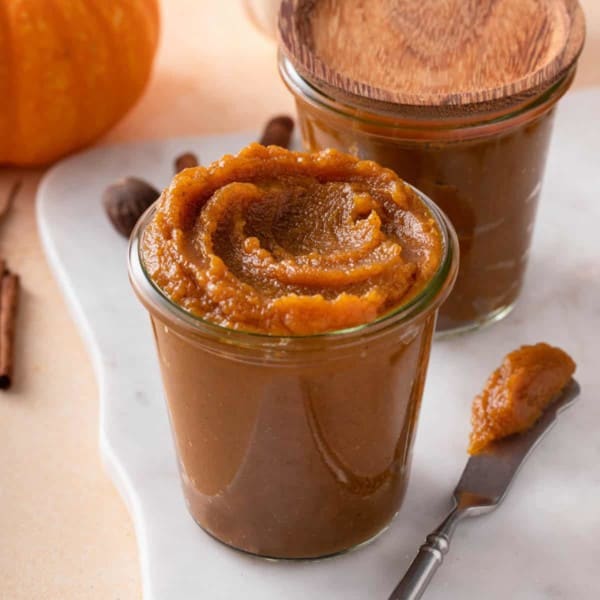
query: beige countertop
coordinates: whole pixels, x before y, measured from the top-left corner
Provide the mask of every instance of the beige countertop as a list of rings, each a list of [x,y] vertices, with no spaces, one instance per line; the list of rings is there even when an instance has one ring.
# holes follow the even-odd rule
[[[6,257],[10,267],[21,274],[23,289],[18,326],[17,369],[13,390],[0,396],[0,598],[9,600],[136,599],[141,597],[138,555],[132,524],[124,504],[102,468],[97,445],[98,414],[97,389],[90,361],[44,258],[35,223],[35,192],[43,171],[0,169],[0,191],[19,177],[25,184],[8,219],[0,227],[0,256]],[[169,0],[162,3],[162,39],[152,81],[141,101],[101,143],[231,131],[258,127],[273,113],[293,111],[292,101],[277,75],[275,44],[257,32],[245,17],[241,2],[213,2],[209,0]],[[600,1],[582,0],[588,22],[588,36],[575,87],[600,85]]]

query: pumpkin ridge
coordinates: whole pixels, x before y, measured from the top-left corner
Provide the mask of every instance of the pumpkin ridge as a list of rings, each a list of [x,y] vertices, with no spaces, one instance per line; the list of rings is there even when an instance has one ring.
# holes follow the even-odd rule
[[[158,46],[159,36],[159,18],[158,13],[159,11],[158,4],[154,4],[156,11],[149,11],[140,10],[140,15],[145,21],[145,25],[144,29],[145,33],[145,46],[148,58],[152,64],[154,54],[155,54]],[[143,2],[143,0],[138,0],[138,2]]]
[[[79,74],[80,70],[79,56],[75,49],[75,44],[69,34],[69,22],[61,9],[64,5],[58,0],[45,0],[45,3],[55,20],[60,21],[62,26],[58,28],[58,39],[65,52],[69,57],[69,69],[72,80],[77,78],[79,86],[80,82]],[[69,122],[70,126],[69,135],[75,139],[79,139],[80,125],[80,118],[76,117]],[[79,115],[85,110],[82,100],[82,95],[73,93],[70,89],[71,100],[78,106],[74,114]],[[78,0],[71,0],[72,3]],[[77,142],[76,147],[80,146]]]
[[[109,16],[104,9],[106,5],[102,0],[91,0],[90,5],[94,10],[95,17],[94,21],[108,50],[108,54],[114,56],[118,56],[123,53],[119,44],[119,40],[114,31]],[[125,74],[121,60],[117,60],[112,63],[111,67],[114,71],[111,78],[111,82],[114,88],[118,90],[126,89]],[[110,113],[109,120],[113,120],[113,114],[120,112],[120,105],[116,94],[106,94],[110,99],[110,106],[112,106]]]

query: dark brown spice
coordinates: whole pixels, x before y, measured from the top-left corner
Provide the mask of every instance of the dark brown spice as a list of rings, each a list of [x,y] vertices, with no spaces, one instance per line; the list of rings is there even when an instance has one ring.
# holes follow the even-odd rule
[[[263,133],[260,139],[260,144],[265,146],[272,145],[276,145],[284,148],[289,149],[290,142],[294,127],[294,122],[292,118],[286,115],[279,115],[269,120],[265,126]]]
[[[190,168],[197,166],[199,162],[197,155],[191,152],[187,152],[180,155],[175,159],[174,164],[174,170],[176,174],[183,170],[183,169]]]
[[[117,231],[128,238],[138,220],[148,207],[155,202],[161,193],[148,183],[140,179],[132,177],[127,177],[110,185],[103,194],[103,203],[108,216]]]
[[[14,361],[14,350],[15,324],[16,320],[20,281],[18,275],[5,271],[0,280],[0,389],[5,390],[11,386],[13,373]]]

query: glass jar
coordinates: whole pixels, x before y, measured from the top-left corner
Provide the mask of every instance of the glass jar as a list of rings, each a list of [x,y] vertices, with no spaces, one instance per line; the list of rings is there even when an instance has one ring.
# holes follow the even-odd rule
[[[438,331],[464,331],[504,318],[513,308],[521,289],[527,262],[552,126],[555,104],[570,86],[575,70],[575,65],[557,82],[537,96],[513,108],[485,116],[455,113],[451,116],[422,118],[412,117],[406,111],[395,110],[393,105],[374,102],[367,108],[367,102],[353,103],[348,94],[336,96],[330,87],[326,92],[301,76],[288,58],[280,53],[279,66],[283,80],[295,98],[301,134],[306,148],[313,151],[333,147],[363,159],[373,160],[389,168],[433,199],[449,217],[458,235],[461,257],[457,282],[450,296],[439,311]]]
[[[225,328],[198,318],[170,301],[148,277],[140,251],[144,233],[155,212],[152,207],[140,220],[131,238],[129,253],[130,280],[137,296],[150,313],[177,452],[184,494],[191,515],[204,530],[226,544],[253,554],[277,558],[312,558],[338,553],[371,539],[387,526],[400,507],[408,481],[411,453],[438,307],[446,298],[457,276],[458,244],[452,227],[434,204],[421,195],[442,231],[444,251],[439,268],[427,286],[407,304],[371,323],[331,333],[299,337],[287,337],[249,333]]]

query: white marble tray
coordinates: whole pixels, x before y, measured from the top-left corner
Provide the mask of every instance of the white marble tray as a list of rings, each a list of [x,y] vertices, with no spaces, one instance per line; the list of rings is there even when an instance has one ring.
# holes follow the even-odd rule
[[[205,162],[235,151],[253,137],[241,134],[148,142],[94,149],[64,161],[50,171],[40,187],[38,202],[39,227],[49,261],[63,289],[92,356],[100,389],[100,447],[108,469],[131,510],[139,543],[145,600],[229,599],[294,600],[314,599],[385,599],[425,536],[440,521],[449,505],[450,494],[464,465],[471,399],[504,353],[523,343],[545,340],[566,347],[576,358],[583,395],[573,409],[568,411],[525,466],[503,506],[493,514],[461,525],[446,560],[426,596],[430,600],[495,600],[588,599],[600,597],[600,345],[600,90],[570,94],[561,104],[547,173],[526,286],[516,310],[506,321],[483,331],[435,343],[416,444],[412,477],[404,507],[391,528],[371,545],[342,557],[314,562],[269,562],[229,550],[204,534],[188,516],[181,493],[148,319],[129,288],[126,272],[126,243],[111,228],[100,206],[100,193],[109,181],[134,173],[162,187],[170,179],[172,159],[178,151],[194,149]]]

